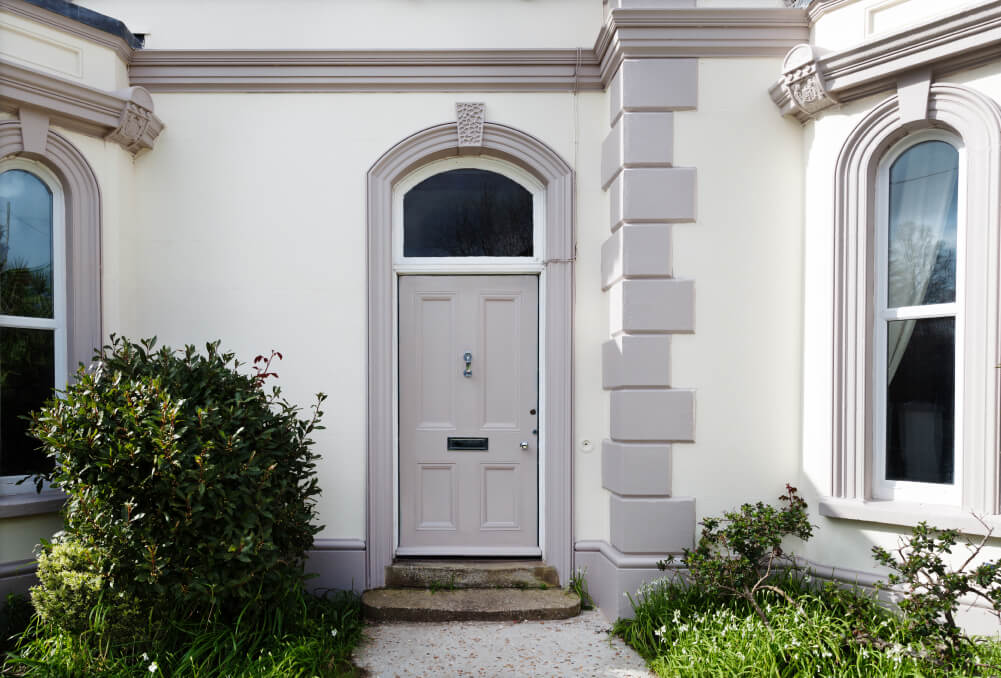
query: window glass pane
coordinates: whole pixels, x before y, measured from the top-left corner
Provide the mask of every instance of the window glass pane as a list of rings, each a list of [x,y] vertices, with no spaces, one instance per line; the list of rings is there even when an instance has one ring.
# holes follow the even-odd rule
[[[888,299],[889,307],[911,306],[955,301],[956,277],[956,229],[958,186],[958,152],[952,145],[941,141],[927,141],[916,145],[905,152],[891,165],[889,195],[889,252]]]
[[[21,475],[51,468],[51,462],[37,450],[39,442],[26,434],[28,423],[21,418],[44,403],[53,394],[54,378],[54,333],[50,330],[16,329],[0,327],[0,475]]]
[[[533,214],[531,193],[515,181],[496,173],[478,169],[458,169],[435,175],[415,186],[404,197],[404,257],[480,256],[517,257],[533,256]]]
[[[886,479],[919,482],[952,484],[954,478],[955,319],[950,317],[888,322],[888,361],[886,464]]]
[[[52,196],[47,186],[33,174],[22,170],[10,170],[0,174],[0,314],[32,317],[53,318]]]

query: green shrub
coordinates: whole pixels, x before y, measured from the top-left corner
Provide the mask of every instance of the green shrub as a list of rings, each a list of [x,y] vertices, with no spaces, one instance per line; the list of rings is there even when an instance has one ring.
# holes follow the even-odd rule
[[[795,487],[786,484],[786,493],[778,498],[784,505],[778,508],[762,503],[744,504],[736,511],[725,512],[723,518],[707,517],[702,522],[702,533],[694,549],[684,551],[682,562],[693,584],[710,595],[735,596],[745,599],[755,610],[764,623],[769,624],[764,610],[758,606],[754,595],[759,591],[769,589],[782,596],[782,590],[771,585],[769,579],[778,560],[792,561],[783,551],[781,544],[786,537],[795,536],[805,541],[812,536],[813,526],[809,523],[806,510],[807,504]],[[658,566],[666,570],[667,563],[663,560]]]
[[[982,561],[980,556],[993,531],[983,520],[978,518],[985,529],[985,535],[976,542],[967,542],[968,555],[956,569],[947,564],[960,537],[959,530],[939,530],[922,521],[912,529],[911,537],[901,538],[899,547],[892,553],[878,546],[872,548],[874,558],[892,571],[884,588],[895,587],[901,596],[899,604],[905,626],[910,633],[925,642],[934,652],[939,661],[956,661],[969,654],[972,643],[954,619],[963,596],[978,599],[990,605],[994,615],[1001,619],[1001,564],[997,561]]]
[[[51,482],[69,495],[64,510],[67,534],[85,551],[73,551],[73,557],[97,553],[107,586],[156,616],[206,619],[216,615],[233,616],[249,606],[261,613],[283,605],[290,593],[302,587],[304,555],[316,532],[314,498],[319,492],[309,434],[318,427],[320,396],[310,419],[299,419],[300,410],[281,397],[278,387],[266,392],[263,385],[275,355],[255,359],[256,375],[241,374],[233,354],[219,352],[218,342],[207,344],[204,356],[188,345],[183,351],[155,347],[155,338],[136,343],[113,336],[90,371],[81,371],[62,399],[50,401],[33,419],[32,431],[55,462]],[[43,580],[39,601],[51,593]],[[63,575],[55,584],[64,587],[69,580]]]

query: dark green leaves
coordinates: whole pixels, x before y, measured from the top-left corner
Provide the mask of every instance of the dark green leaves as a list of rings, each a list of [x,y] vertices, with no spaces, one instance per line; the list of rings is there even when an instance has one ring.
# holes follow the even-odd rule
[[[113,336],[111,345],[104,347],[92,372],[81,371],[62,400],[54,401],[34,416],[32,431],[57,464],[50,480],[70,496],[65,508],[66,530],[81,545],[99,548],[115,588],[175,615],[231,614],[257,600],[259,610],[278,605],[291,587],[301,585],[305,553],[315,535],[316,460],[309,434],[319,426],[321,395],[308,419],[299,419],[300,409],[281,398],[277,387],[267,393],[260,375],[242,374],[233,355],[219,351],[219,342],[209,343],[202,355],[191,345],[180,351],[156,346],[155,338],[134,342]]]

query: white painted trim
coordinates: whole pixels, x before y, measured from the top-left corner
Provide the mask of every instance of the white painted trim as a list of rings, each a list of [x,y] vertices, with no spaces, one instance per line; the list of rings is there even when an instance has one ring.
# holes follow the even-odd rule
[[[396,555],[403,557],[457,557],[470,556],[493,557],[526,557],[535,558],[542,557],[542,549],[538,547],[439,547],[435,548],[421,547],[396,547]]]
[[[546,251],[545,187],[538,179],[522,168],[504,160],[488,156],[455,156],[430,162],[415,169],[393,185],[392,250],[394,254],[393,277],[392,323],[393,351],[393,444],[394,456],[393,473],[394,499],[393,514],[393,549],[397,556],[541,556],[545,559],[545,509],[546,419],[547,415],[545,379],[538,379],[538,517],[537,547],[494,548],[490,547],[448,548],[400,547],[399,404],[399,279],[402,275],[416,273],[445,275],[468,274],[490,275],[503,274],[538,274],[538,374],[546,374],[546,299],[545,261]],[[533,257],[449,257],[419,258],[402,256],[404,227],[403,198],[409,190],[426,179],[443,172],[461,168],[476,168],[495,172],[514,180],[533,194]]]
[[[0,328],[37,329],[54,329],[54,381],[53,386],[56,391],[64,391],[67,385],[68,373],[66,262],[66,205],[62,184],[44,164],[25,158],[13,157],[0,160],[0,173],[12,170],[22,170],[35,176],[47,186],[52,196],[52,240],[53,296],[53,319],[46,319],[0,315]],[[35,492],[35,485],[30,480],[16,485],[25,476],[0,476],[0,495],[26,494]],[[43,490],[49,487],[45,482]]]
[[[875,301],[873,309],[872,412],[873,423],[871,495],[873,499],[928,503],[940,505],[959,506],[961,498],[963,434],[964,332],[963,301],[965,297],[965,198],[966,193],[965,148],[960,137],[940,130],[925,130],[905,137],[889,149],[879,162],[876,178],[874,277]],[[885,478],[886,451],[887,345],[887,323],[894,320],[939,318],[953,317],[955,324],[954,412],[953,427],[954,482],[950,484],[893,481]],[[927,141],[942,141],[957,149],[958,175],[957,223],[956,302],[923,306],[889,308],[887,280],[888,263],[889,171],[895,161],[909,149]]]

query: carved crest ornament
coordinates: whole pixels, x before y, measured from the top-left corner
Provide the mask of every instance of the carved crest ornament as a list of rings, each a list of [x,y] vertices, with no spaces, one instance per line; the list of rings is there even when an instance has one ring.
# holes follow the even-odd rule
[[[817,113],[838,103],[836,99],[826,90],[818,64],[818,60],[811,46],[807,44],[801,44],[790,50],[783,63],[782,85],[795,105],[806,115],[812,117]]]

